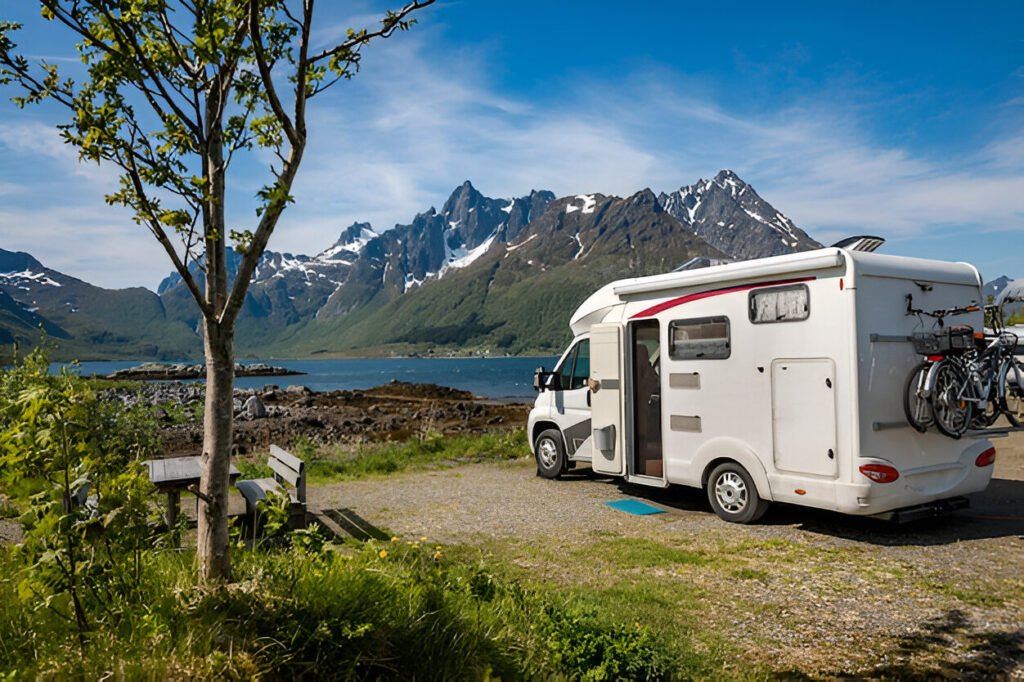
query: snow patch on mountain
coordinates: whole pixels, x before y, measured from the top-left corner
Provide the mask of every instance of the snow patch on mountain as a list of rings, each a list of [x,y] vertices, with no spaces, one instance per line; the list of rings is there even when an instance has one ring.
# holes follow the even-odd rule
[[[518,244],[506,246],[506,252],[512,252],[517,250],[537,238],[538,234],[533,234]]]
[[[364,246],[373,239],[380,235],[367,225],[359,229],[358,233],[348,240],[342,240],[320,254],[314,259],[323,263],[338,264],[348,264],[350,259],[346,260],[338,259],[338,255],[347,254],[358,255]]]
[[[582,206],[577,206],[572,203],[566,204],[565,212],[568,213],[579,211],[584,214],[589,214],[594,212],[596,205],[596,199],[594,194],[588,195],[576,195],[572,201],[582,201]]]
[[[14,272],[0,273],[0,281],[27,290],[23,285],[29,283],[46,286],[61,287],[62,285],[43,272],[36,272],[29,270]]]
[[[437,273],[437,278],[440,279],[448,271],[452,269],[459,269],[467,267],[486,253],[494,242],[497,236],[497,232],[490,235],[486,240],[473,249],[467,250],[463,245],[453,250],[449,247],[446,240],[445,246],[446,254],[445,263]]]

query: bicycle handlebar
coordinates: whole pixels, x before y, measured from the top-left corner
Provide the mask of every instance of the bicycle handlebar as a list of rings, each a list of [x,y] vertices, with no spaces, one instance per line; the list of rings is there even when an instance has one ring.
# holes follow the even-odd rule
[[[969,306],[932,310],[931,311],[918,308],[913,308],[912,304],[913,298],[913,294],[907,294],[907,310],[906,314],[924,315],[932,317],[936,319],[941,323],[944,317],[978,311],[983,309],[973,302]]]

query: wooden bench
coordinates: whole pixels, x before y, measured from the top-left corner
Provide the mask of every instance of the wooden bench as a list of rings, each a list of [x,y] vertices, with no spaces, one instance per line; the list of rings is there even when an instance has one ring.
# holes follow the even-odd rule
[[[236,487],[245,499],[247,516],[255,526],[257,522],[258,503],[267,499],[268,493],[277,493],[288,494],[290,503],[288,528],[302,528],[306,526],[306,467],[303,461],[276,445],[271,445],[268,463],[273,472],[272,478],[241,480],[236,483]]]

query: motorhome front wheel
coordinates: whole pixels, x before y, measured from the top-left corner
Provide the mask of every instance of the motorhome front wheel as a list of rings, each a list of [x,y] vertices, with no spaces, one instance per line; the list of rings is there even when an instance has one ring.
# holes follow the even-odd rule
[[[567,468],[561,432],[556,429],[547,429],[539,434],[535,442],[534,450],[536,454],[538,476],[553,479],[559,477]]]
[[[761,499],[753,482],[746,470],[741,466],[733,462],[726,462],[716,467],[709,476],[707,490],[710,504],[717,515],[724,520],[735,523],[750,523],[761,518],[768,508],[769,502]]]

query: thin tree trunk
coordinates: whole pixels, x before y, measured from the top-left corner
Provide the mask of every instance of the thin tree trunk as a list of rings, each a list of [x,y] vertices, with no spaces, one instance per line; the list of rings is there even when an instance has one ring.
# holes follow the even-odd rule
[[[233,330],[207,319],[205,325],[206,386],[204,432],[198,526],[198,556],[200,564],[200,576],[204,582],[226,581],[230,579],[230,562],[227,523],[230,458],[233,440],[233,389],[234,375]]]

